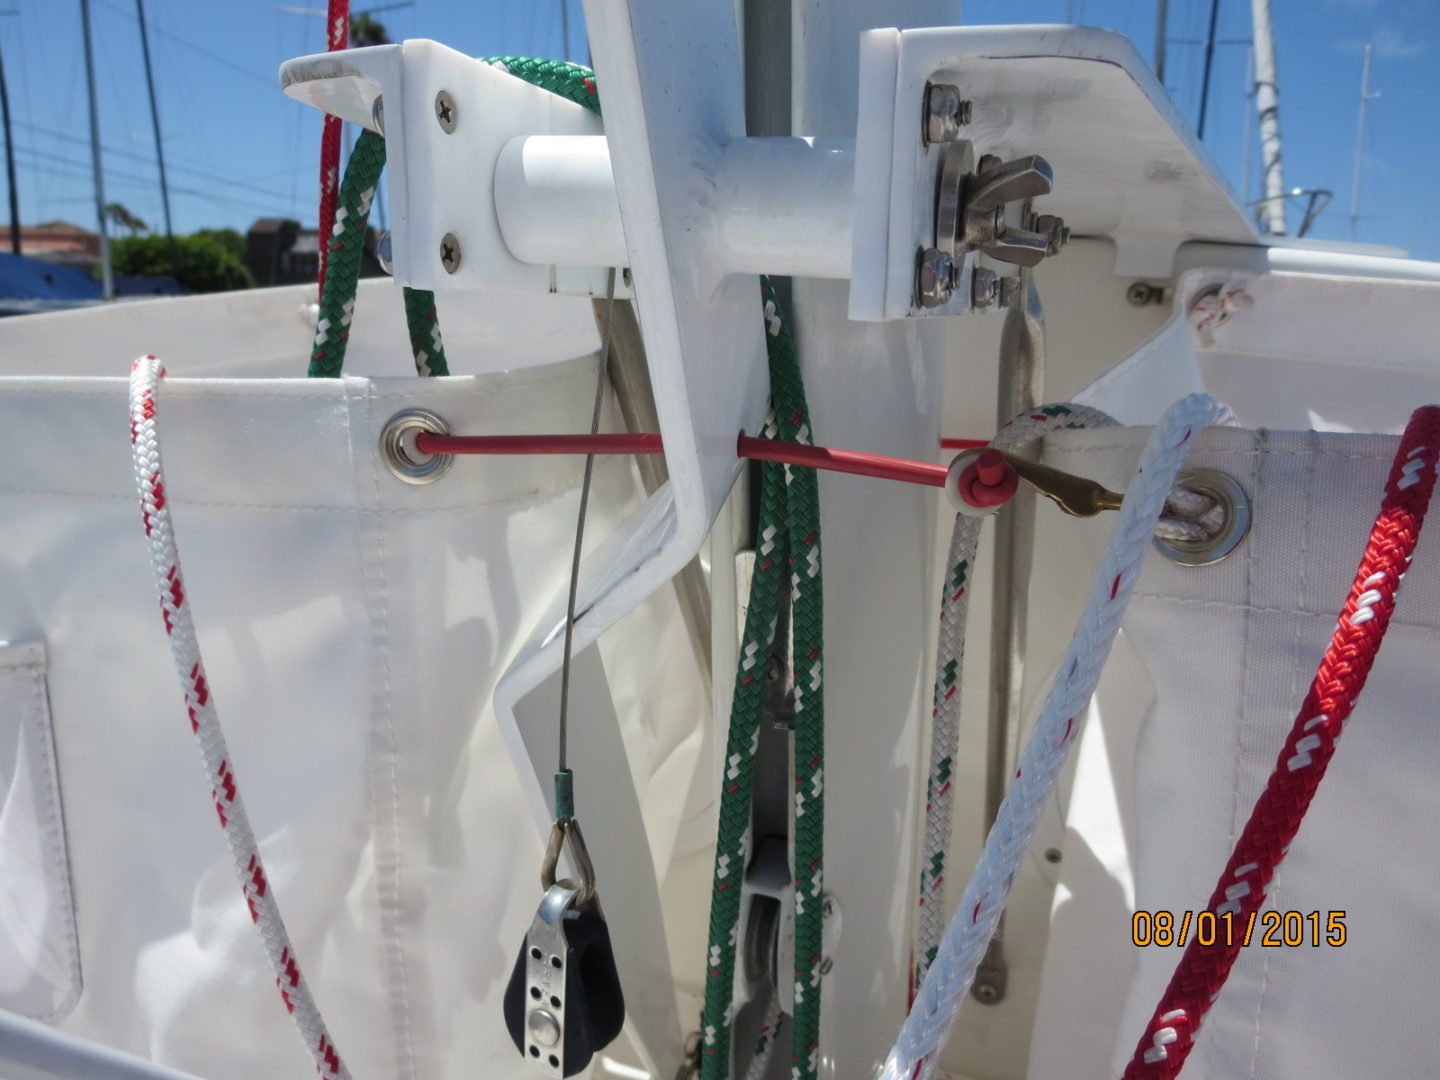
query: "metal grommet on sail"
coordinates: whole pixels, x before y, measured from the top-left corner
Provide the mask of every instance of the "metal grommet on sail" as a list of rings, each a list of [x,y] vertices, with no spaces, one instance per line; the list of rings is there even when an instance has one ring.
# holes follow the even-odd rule
[[[1227,474],[1208,469],[1182,471],[1176,479],[1176,489],[1205,497],[1214,502],[1212,506],[1194,518],[1197,527],[1191,537],[1155,535],[1153,542],[1156,549],[1174,563],[1189,566],[1206,566],[1219,562],[1232,553],[1248,533],[1251,522],[1250,498],[1240,484]]]
[[[390,472],[404,482],[419,485],[432,483],[440,479],[453,466],[454,456],[450,454],[430,454],[421,452],[415,445],[416,436],[422,433],[441,435],[452,434],[449,425],[437,415],[427,410],[411,409],[397,414],[389,420],[382,431],[379,442],[381,454]]]

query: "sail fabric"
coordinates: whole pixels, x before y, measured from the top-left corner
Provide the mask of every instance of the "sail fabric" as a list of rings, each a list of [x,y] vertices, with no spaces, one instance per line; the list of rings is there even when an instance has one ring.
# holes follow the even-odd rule
[[[377,450],[383,424],[401,409],[429,408],[461,432],[510,433],[577,429],[589,416],[596,377],[594,356],[563,360],[594,345],[587,303],[542,322],[473,327],[457,317],[454,338],[517,339],[516,370],[450,378],[302,379],[308,333],[289,290],[230,298],[236,310],[261,314],[247,340],[247,319],[219,320],[187,344],[172,324],[160,401],[169,500],[208,674],[268,873],[312,989],[345,1061],[357,1078],[525,1075],[503,1023],[500,997],[538,900],[542,844],[492,710],[493,685],[567,586],[582,463],[577,457],[462,458],[439,484],[413,487],[388,474]],[[74,918],[81,986],[61,1028],[214,1080],[307,1074],[311,1065],[278,996],[218,828],[156,606],[129,458],[126,385],[136,313],[113,307],[111,378],[92,376],[105,327],[88,311],[70,339],[57,320],[43,356],[0,335],[0,423],[12,448],[0,479],[0,640],[41,644],[73,899],[55,918]],[[631,774],[600,778],[575,761],[583,799],[603,797],[606,783],[635,784],[649,819],[663,823],[651,840],[657,875],[666,869],[698,758],[706,692],[672,592],[666,589],[600,642],[570,724],[587,722],[586,696],[609,698],[625,740]],[[599,543],[643,498],[629,458],[598,460],[586,539]],[[357,343],[357,371],[410,364],[402,336],[393,358]],[[209,378],[207,371],[272,373],[284,361],[296,378]],[[517,302],[516,322],[537,313]]]
[[[1175,318],[1079,397],[1132,423],[1149,423],[1158,400],[1178,386],[1224,394],[1243,424],[1202,435],[1186,466],[1224,471],[1247,491],[1254,511],[1250,534],[1229,558],[1212,566],[1179,566],[1152,552],[1127,615],[1122,642],[1102,680],[1050,841],[1059,855],[1027,1075],[1120,1075],[1183,950],[1155,943],[1153,914],[1173,913],[1176,934],[1187,912],[1200,912],[1275,761],[1334,625],[1379,502],[1401,430],[1414,407],[1440,399],[1434,342],[1440,337],[1440,283],[1310,275],[1194,271],[1178,283]],[[1202,1027],[1183,1074],[1198,1080],[1427,1075],[1440,1045],[1430,1014],[1440,995],[1440,972],[1423,958],[1439,927],[1440,861],[1431,858],[1440,754],[1432,708],[1440,683],[1433,658],[1440,650],[1440,537],[1422,536],[1377,664],[1264,906],[1280,916],[1258,923]],[[1144,442],[1144,428],[1060,432],[1046,439],[1045,463],[1113,485],[1124,481]],[[1036,567],[1097,555],[1104,536],[1089,522],[1038,539]],[[1185,320],[1195,296],[1220,283],[1243,289],[1250,302],[1201,336]],[[1303,916],[1303,945],[1286,944],[1284,914]],[[1065,605],[1067,584],[1051,575],[1049,604]]]

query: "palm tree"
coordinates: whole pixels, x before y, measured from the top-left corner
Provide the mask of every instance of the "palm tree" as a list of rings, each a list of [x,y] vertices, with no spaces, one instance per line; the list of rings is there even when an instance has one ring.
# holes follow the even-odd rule
[[[118,228],[123,228],[128,230],[130,236],[137,236],[151,231],[149,225],[128,210],[124,205],[117,203],[106,204],[104,212],[106,219]]]

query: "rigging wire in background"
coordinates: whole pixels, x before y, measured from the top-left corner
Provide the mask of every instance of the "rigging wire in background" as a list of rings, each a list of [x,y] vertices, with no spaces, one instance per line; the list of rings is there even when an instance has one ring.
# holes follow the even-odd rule
[[[231,178],[191,166],[179,165],[166,161],[167,172],[181,173],[222,185],[243,189],[257,194],[279,199],[293,199],[293,195],[288,195],[278,189],[263,187],[248,180]],[[67,143],[88,147],[89,140],[23,121],[15,120],[13,126]],[[157,165],[157,160],[155,156],[122,149],[102,143],[102,150],[109,156],[119,157],[148,165]],[[287,169],[285,173],[293,175],[293,170]]]

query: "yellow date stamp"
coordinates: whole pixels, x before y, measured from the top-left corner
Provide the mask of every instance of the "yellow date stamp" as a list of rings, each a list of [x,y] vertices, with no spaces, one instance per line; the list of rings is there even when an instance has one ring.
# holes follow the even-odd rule
[[[1244,947],[1338,947],[1345,945],[1348,937],[1345,910],[1300,912],[1296,911],[1256,911],[1242,917],[1233,912],[1192,911],[1140,910],[1132,918],[1132,944],[1137,947],[1185,947],[1193,941],[1201,946]]]

